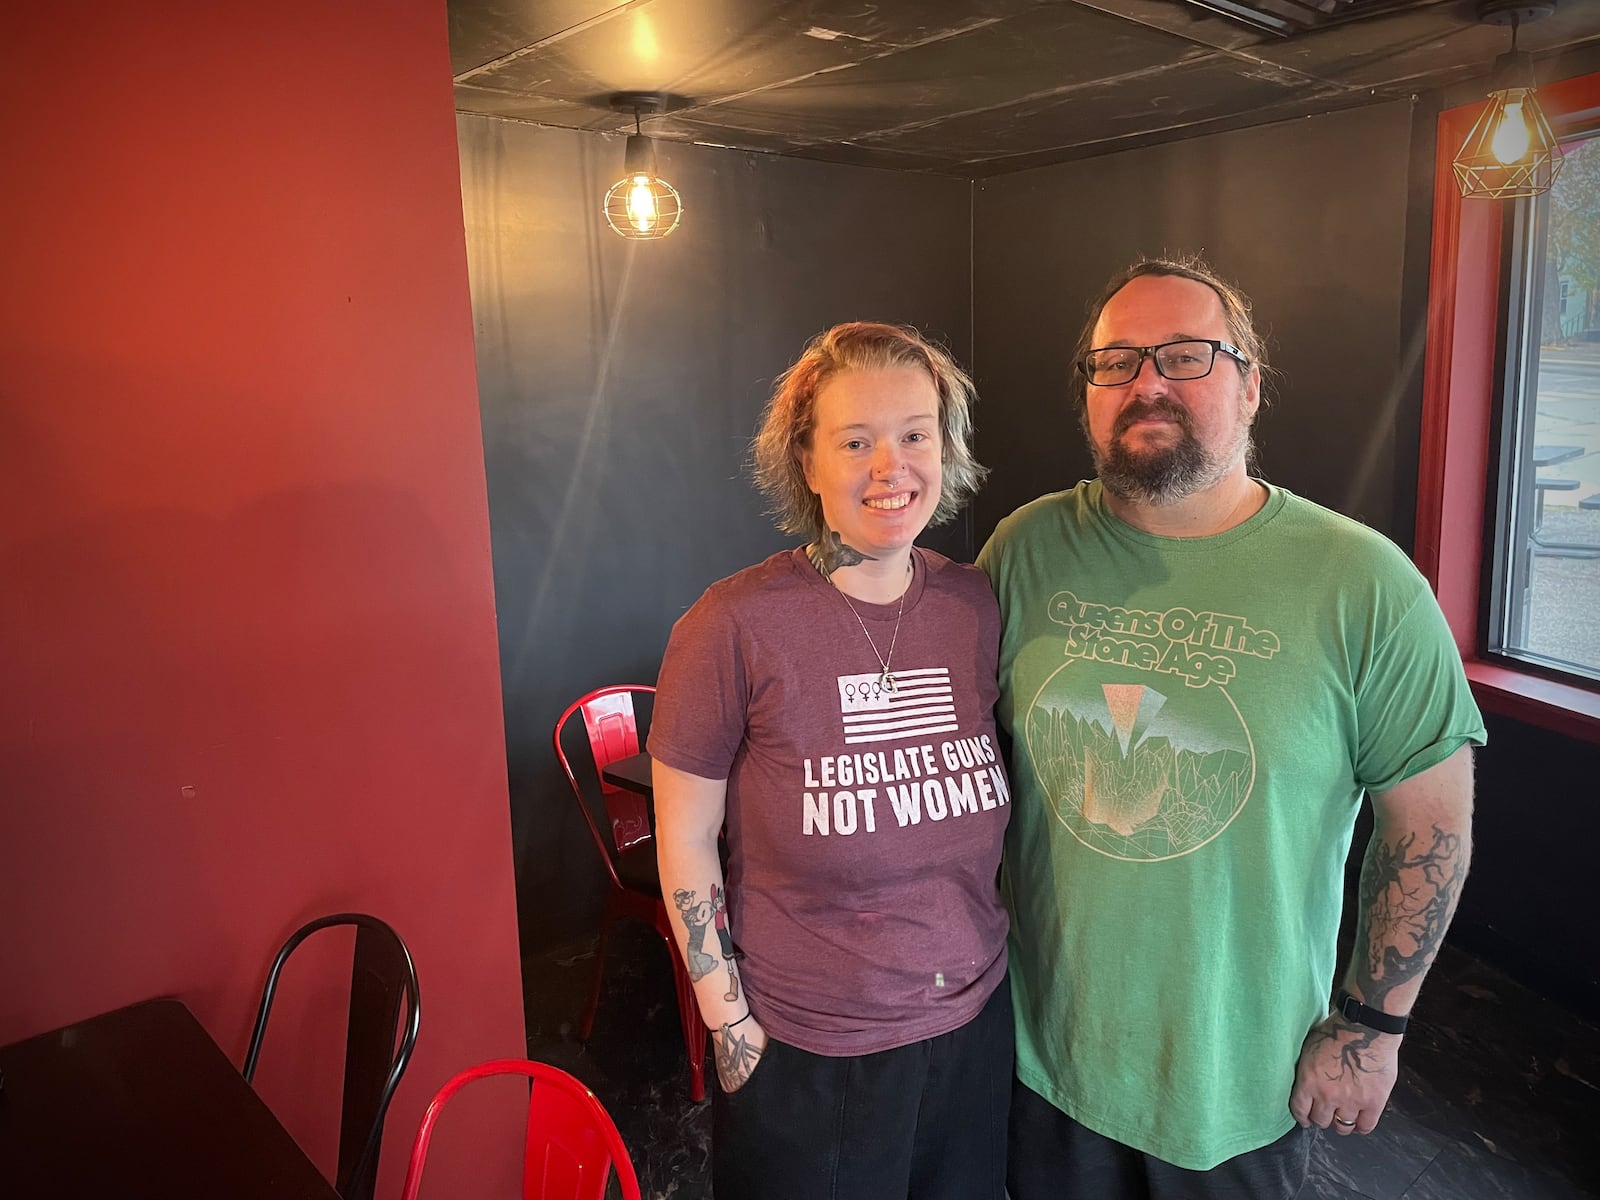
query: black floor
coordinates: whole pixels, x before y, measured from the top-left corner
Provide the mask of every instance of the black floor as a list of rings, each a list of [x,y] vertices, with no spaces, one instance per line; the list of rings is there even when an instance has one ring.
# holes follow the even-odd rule
[[[1448,946],[1430,976],[1402,1052],[1401,1079],[1378,1130],[1366,1138],[1321,1135],[1304,1200],[1565,1200],[1600,1196],[1600,1031]],[[613,1115],[633,1156],[646,1200],[707,1200],[710,1103],[692,1105],[665,945],[642,925],[623,923],[612,939],[594,1036],[581,1047],[576,1034],[595,963],[591,946],[529,959],[524,965],[530,1056],[563,1067],[588,1083]]]

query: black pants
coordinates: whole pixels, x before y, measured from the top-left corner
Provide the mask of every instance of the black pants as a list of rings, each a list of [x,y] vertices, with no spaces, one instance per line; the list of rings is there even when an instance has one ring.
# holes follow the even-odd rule
[[[1269,1145],[1234,1157],[1207,1171],[1187,1171],[1087,1129],[1020,1082],[1013,1088],[1010,1124],[1008,1186],[1011,1200],[1293,1200],[1306,1181],[1315,1130],[1296,1127]]]
[[[713,1099],[713,1192],[716,1200],[1004,1200],[1006,1126],[1015,1053],[1009,984],[1004,980],[975,1019],[949,1033],[884,1052],[843,1058],[815,1055],[772,1039],[746,1084],[729,1097],[718,1088]]]

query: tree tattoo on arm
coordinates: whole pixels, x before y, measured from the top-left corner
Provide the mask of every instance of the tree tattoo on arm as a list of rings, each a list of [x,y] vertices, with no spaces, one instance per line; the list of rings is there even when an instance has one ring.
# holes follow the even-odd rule
[[[1358,930],[1355,978],[1367,1004],[1382,1008],[1385,998],[1394,990],[1421,979],[1437,955],[1467,871],[1461,834],[1446,832],[1434,824],[1429,844],[1419,847],[1419,832],[1409,832],[1392,843],[1375,836],[1368,848],[1361,875],[1360,900],[1365,920]]]
[[[808,545],[805,550],[811,562],[822,575],[829,577],[836,568],[858,565],[874,558],[844,543],[838,532],[825,528],[817,541]]]
[[[1386,999],[1397,989],[1421,979],[1438,952],[1466,874],[1463,836],[1433,826],[1427,846],[1418,846],[1421,834],[1412,830],[1392,842],[1375,835],[1368,847],[1362,870],[1359,894],[1362,916],[1358,926],[1352,980],[1367,1004],[1384,1010]],[[1377,1044],[1384,1034],[1336,1016],[1312,1029],[1307,1039],[1307,1049],[1319,1050],[1332,1041],[1336,1050],[1324,1077],[1334,1080],[1372,1074],[1386,1061]]]

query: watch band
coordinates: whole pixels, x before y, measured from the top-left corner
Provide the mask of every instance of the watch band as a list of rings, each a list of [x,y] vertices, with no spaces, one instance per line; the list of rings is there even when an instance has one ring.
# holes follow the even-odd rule
[[[1388,1034],[1404,1034],[1409,1022],[1409,1015],[1393,1015],[1367,1005],[1358,1000],[1342,988],[1337,994],[1335,1009],[1348,1021]]]

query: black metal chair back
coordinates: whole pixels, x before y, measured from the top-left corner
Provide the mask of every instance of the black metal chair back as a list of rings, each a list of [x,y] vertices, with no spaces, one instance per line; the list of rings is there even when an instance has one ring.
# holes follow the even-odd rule
[[[414,962],[403,940],[387,923],[364,913],[337,913],[306,923],[289,938],[272,963],[251,1037],[242,1074],[247,1083],[253,1080],[281,970],[294,950],[313,934],[328,927],[350,925],[356,927],[341,1113],[338,1172],[334,1184],[343,1200],[372,1200],[384,1120],[395,1091],[411,1057],[420,1024],[420,992]],[[402,999],[406,1007],[405,1030],[397,1048],[394,1042],[400,1027]]]

